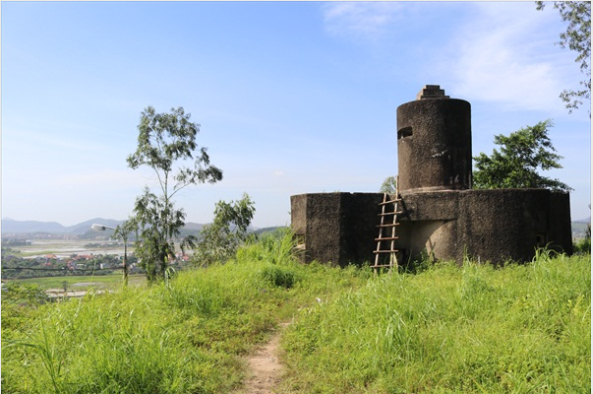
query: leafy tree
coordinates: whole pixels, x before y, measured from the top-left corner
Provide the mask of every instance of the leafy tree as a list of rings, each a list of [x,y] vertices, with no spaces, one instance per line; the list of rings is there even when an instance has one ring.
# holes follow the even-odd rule
[[[212,264],[218,262],[225,262],[234,256],[238,248],[247,238],[247,231],[255,212],[254,203],[248,194],[244,193],[241,200],[228,203],[220,200],[216,205],[214,213],[215,217],[213,223],[202,230],[200,239],[195,250],[194,258],[196,263],[202,266]]]
[[[558,161],[562,157],[556,154],[548,135],[548,128],[552,126],[552,122],[548,120],[539,123],[534,126],[528,126],[512,133],[508,136],[500,135],[495,136],[494,143],[501,146],[500,152],[495,149],[490,157],[483,153],[478,156],[474,157],[476,169],[473,174],[473,185],[475,189],[510,188],[542,188],[567,191],[572,189],[562,182],[539,175],[536,169],[548,170],[554,168],[562,168]]]
[[[137,151],[127,157],[128,166],[135,170],[143,165],[151,167],[156,174],[160,188],[159,193],[154,193],[146,186],[143,194],[136,199],[133,220],[139,233],[136,243],[135,253],[141,261],[140,265],[146,270],[149,280],[163,278],[169,261],[175,255],[174,242],[184,224],[186,214],[183,209],[177,209],[174,204],[173,197],[187,186],[205,182],[214,183],[222,179],[222,171],[211,164],[205,147],[198,148],[196,137],[200,125],[190,122],[190,113],[186,114],[182,107],[172,109],[170,113],[156,114],[154,108],[149,106],[141,114]],[[194,237],[188,237],[181,242],[181,249],[192,245],[196,241]],[[184,166],[189,161],[193,166]]]
[[[383,182],[379,191],[382,193],[387,193],[392,194],[396,193],[397,189],[397,178],[394,176],[388,176]]]
[[[591,1],[555,1],[554,6],[559,12],[563,21],[569,22],[566,32],[560,33],[560,40],[558,43],[561,47],[576,51],[578,55],[575,60],[580,66],[581,72],[585,75],[585,79],[580,82],[582,90],[564,90],[560,95],[561,99],[566,103],[566,108],[571,112],[582,104],[582,99],[590,99],[591,85],[590,51],[591,49]],[[544,1],[536,1],[537,10],[542,10],[546,7]]]

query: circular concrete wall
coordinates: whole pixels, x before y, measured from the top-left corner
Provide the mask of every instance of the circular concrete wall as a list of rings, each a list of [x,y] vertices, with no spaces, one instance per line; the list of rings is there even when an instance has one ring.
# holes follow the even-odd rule
[[[446,190],[471,189],[472,158],[471,143],[471,107],[469,102],[457,99],[441,98],[416,100],[397,107],[399,191],[404,193],[408,191],[412,192]]]

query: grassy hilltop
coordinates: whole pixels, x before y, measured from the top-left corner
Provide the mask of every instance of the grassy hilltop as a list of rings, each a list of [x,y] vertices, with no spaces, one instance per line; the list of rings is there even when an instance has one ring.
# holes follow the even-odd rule
[[[286,372],[277,393],[588,393],[591,389],[591,255],[567,257],[540,253],[533,263],[496,268],[467,261],[462,267],[446,263],[424,267],[423,272],[375,275],[368,267],[341,269],[318,264],[300,265],[291,257],[291,236],[269,235],[239,250],[234,262],[182,273],[164,284],[131,286],[106,294],[89,294],[84,299],[38,305],[39,293],[16,286],[2,297],[2,393],[227,393],[240,388],[247,372],[242,358],[263,342],[280,323],[290,322],[281,341]]]

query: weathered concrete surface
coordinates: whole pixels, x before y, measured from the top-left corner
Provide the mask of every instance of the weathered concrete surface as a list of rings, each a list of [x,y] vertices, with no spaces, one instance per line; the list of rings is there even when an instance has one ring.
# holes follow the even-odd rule
[[[403,195],[403,203],[404,213],[399,233],[402,237],[397,246],[405,250],[408,257],[417,258],[423,250],[438,259],[462,261],[464,253],[481,260],[499,263],[506,260],[527,261],[532,259],[537,247],[547,246],[557,251],[572,253],[572,246],[569,199],[568,193],[557,192],[541,189],[495,189],[491,190],[475,190],[415,193]]]
[[[529,261],[534,257],[536,247],[547,246],[555,250],[572,254],[572,245],[569,200],[568,194],[540,189],[499,189],[495,190],[471,190],[407,193],[402,196],[400,222],[397,231],[396,247],[402,251],[403,259],[419,259],[425,254],[439,260],[455,260],[461,263],[465,254],[485,262],[501,263],[508,260]],[[320,193],[291,196],[292,226],[304,252],[301,260],[308,263],[314,260],[343,266],[373,261],[376,242],[379,207],[383,195],[379,193]]]
[[[317,193],[291,196],[291,214],[292,228],[296,235],[301,253],[301,260],[308,263],[316,260],[321,262],[330,263],[344,267],[350,263],[370,261],[373,257],[374,239],[377,234],[376,230],[377,216],[380,210],[378,204],[382,201],[383,195],[378,193]]]
[[[433,190],[455,190],[471,188],[472,161],[471,138],[471,107],[468,101],[443,97],[430,99],[419,100],[406,103],[397,108],[399,189],[402,193],[408,190],[412,191]]]

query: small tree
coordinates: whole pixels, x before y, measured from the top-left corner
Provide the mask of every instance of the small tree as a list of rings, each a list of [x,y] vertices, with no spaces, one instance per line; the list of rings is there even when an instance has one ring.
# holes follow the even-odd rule
[[[255,212],[254,203],[248,194],[244,193],[241,200],[228,203],[221,201],[218,202],[214,211],[215,217],[213,223],[202,230],[200,240],[197,244],[194,255],[195,263],[202,266],[212,264],[218,262],[225,262],[234,256],[239,247],[247,238],[247,231]]]
[[[478,189],[507,188],[544,188],[554,190],[570,191],[571,187],[556,179],[551,179],[538,174],[536,169],[548,170],[554,168],[562,168],[558,162],[562,157],[554,153],[555,150],[547,134],[548,128],[552,126],[552,122],[548,120],[539,123],[532,127],[528,126],[506,136],[502,135],[495,136],[494,143],[501,146],[500,152],[494,149],[492,155],[488,156],[481,152],[479,156],[474,157],[476,169],[473,174],[473,188]]]
[[[141,114],[137,150],[127,158],[128,165],[135,170],[145,164],[153,169],[157,177],[160,189],[158,194],[153,192],[147,187],[135,203],[133,221],[137,227],[140,236],[136,240],[136,254],[140,261],[140,265],[146,270],[149,281],[164,276],[169,261],[175,254],[174,241],[180,234],[180,230],[185,224],[185,211],[175,208],[173,196],[189,185],[208,182],[214,183],[222,179],[222,171],[210,164],[210,160],[205,147],[197,149],[196,136],[199,131],[199,125],[189,121],[191,114],[185,114],[183,107],[172,109],[170,113],[156,114],[153,107],[147,107]],[[196,240],[191,236],[182,241],[181,247],[191,246]],[[181,166],[188,161],[193,164],[191,167]]]
[[[397,189],[397,178],[394,176],[388,176],[383,182],[379,191],[382,193],[387,193],[392,194],[396,193]]]

